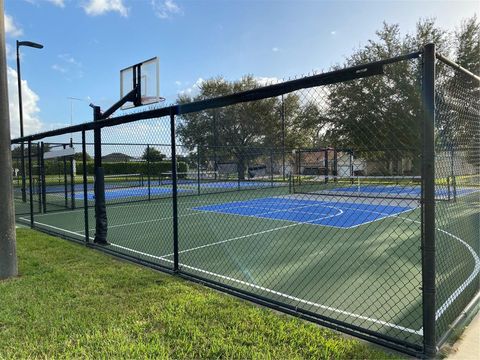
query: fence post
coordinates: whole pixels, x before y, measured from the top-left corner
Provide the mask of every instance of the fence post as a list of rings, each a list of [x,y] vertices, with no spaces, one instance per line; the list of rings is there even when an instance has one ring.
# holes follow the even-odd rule
[[[85,130],[82,130],[82,151],[83,173],[83,186],[84,208],[84,215],[85,237],[85,242],[89,244],[89,230],[88,207],[88,187],[87,166],[86,147]]]
[[[281,95],[281,118],[282,146],[282,169],[283,181],[285,181],[285,175],[286,177],[285,168],[286,164],[285,151],[285,108],[284,97],[285,96]]]
[[[435,185],[435,163],[434,142],[435,110],[435,44],[428,44],[424,47],[423,55],[423,128],[422,201],[422,274],[423,316],[423,342],[425,355],[430,358],[435,356],[436,350],[435,325],[436,308],[435,297]]]
[[[197,191],[199,196],[201,192],[201,182],[200,175],[201,177],[200,164],[201,160],[200,153],[200,146],[197,145]]]
[[[151,198],[151,178],[150,159],[150,146],[151,145],[147,144],[147,179],[148,195],[148,199],[150,202]],[[142,185],[143,187],[143,184]]]
[[[176,142],[175,115],[172,107],[170,115],[171,144],[171,156],[172,190],[172,197],[173,205],[172,203],[173,219],[173,241],[174,263],[174,271],[178,273],[179,267],[178,240],[178,210],[177,187],[177,172],[176,149]]]
[[[41,158],[41,187],[42,199],[43,213],[47,213],[46,200],[46,172],[45,165],[44,152],[45,148],[44,143],[42,140],[40,148]]]
[[[76,164],[75,158],[73,153],[70,158],[70,177],[71,181],[70,188],[71,206],[72,210],[76,208],[75,199],[75,171],[74,167]],[[73,144],[73,140],[74,139],[70,138],[70,148],[74,149]]]
[[[30,211],[30,224],[33,229],[34,225],[34,219],[33,200],[33,187],[32,180],[33,182],[32,173],[32,161],[31,144],[31,140],[29,140],[28,143],[28,161],[29,181],[29,191]]]
[[[329,152],[329,148],[327,148],[324,150],[325,154],[324,162],[325,172],[325,183],[328,183],[329,181],[329,158],[328,160]]]
[[[38,210],[40,214],[42,211],[42,196],[41,185],[42,187],[41,174],[42,170],[41,163],[41,150],[40,143],[37,142],[36,146],[37,152],[37,164],[38,174],[37,172],[38,178],[38,187],[37,192],[38,190],[38,196],[39,208]]]
[[[63,165],[64,183],[64,190],[65,204],[65,208],[68,209],[68,182],[67,173],[66,156],[64,156],[62,157],[63,161]],[[66,144],[63,144],[63,149],[66,149]]]
[[[271,187],[274,187],[274,175],[273,171],[274,163],[273,159],[274,157],[273,149],[271,149],[270,152],[270,161],[271,183]]]
[[[105,198],[104,170],[102,166],[102,154],[101,131],[101,127],[94,128],[94,175],[95,179],[94,182],[95,204],[96,229],[94,242],[99,244],[106,245],[108,244],[107,239],[108,223]],[[98,121],[102,119],[101,110],[99,106],[93,106],[94,121]]]

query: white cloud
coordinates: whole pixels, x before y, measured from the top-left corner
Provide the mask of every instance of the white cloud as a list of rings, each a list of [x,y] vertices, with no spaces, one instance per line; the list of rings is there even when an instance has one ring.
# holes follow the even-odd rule
[[[65,54],[61,54],[57,56],[60,61],[56,63],[51,66],[52,69],[58,72],[66,75],[65,78],[66,80],[71,81],[74,79],[83,78],[83,70],[82,63],[66,52]]]
[[[68,70],[63,67],[57,64],[53,64],[52,67],[53,70],[63,73],[66,73],[67,71]]]
[[[7,59],[13,59],[15,58],[15,54],[13,50],[11,45],[8,43],[6,43],[6,53]]]
[[[56,6],[61,7],[65,7],[65,0],[47,0],[51,3]]]
[[[178,87],[179,86],[182,84],[181,81],[177,81],[179,80],[175,81],[175,83]]]
[[[123,0],[89,0],[83,7],[86,13],[93,16],[101,15],[107,12],[118,12],[121,16],[128,17],[128,10],[123,3]]]
[[[157,17],[164,19],[171,17],[173,15],[178,14],[182,14],[182,9],[172,0],[151,0],[151,4],[154,11]]]
[[[58,58],[62,60],[67,63],[80,67],[82,66],[81,62],[80,62],[75,59],[69,54],[61,54],[57,56],[59,57]]]
[[[337,34],[337,31],[334,30],[329,33],[334,36],[335,35]]]
[[[200,87],[205,80],[202,78],[198,78],[197,80],[192,86],[182,90],[178,91],[178,94],[184,95],[194,96],[198,95]]]
[[[29,86],[26,80],[22,80],[21,84],[22,88],[23,119],[24,127],[24,134],[26,135],[36,133],[42,130],[43,125],[39,118],[40,109],[38,105],[39,97]],[[8,88],[9,100],[10,127],[11,137],[15,138],[20,136],[19,121],[18,93],[17,78],[17,73],[14,69],[7,67]]]
[[[255,77],[255,80],[262,86],[266,86],[278,83],[281,81],[278,78],[274,77]]]
[[[18,25],[14,23],[13,19],[10,15],[4,14],[5,31],[7,36],[17,37],[22,35],[23,31]]]
[[[277,52],[281,50],[277,47],[273,47],[272,50],[273,52]]]

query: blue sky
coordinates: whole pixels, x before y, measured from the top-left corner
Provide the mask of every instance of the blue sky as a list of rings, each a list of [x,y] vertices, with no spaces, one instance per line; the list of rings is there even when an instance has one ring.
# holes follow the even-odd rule
[[[35,132],[70,124],[70,96],[86,100],[73,102],[73,123],[85,122],[91,119],[90,101],[105,109],[119,98],[119,69],[154,56],[160,57],[160,91],[169,103],[174,103],[179,91],[190,91],[198,81],[221,75],[233,81],[246,74],[260,77],[281,79],[308,73],[314,70],[328,69],[333,64],[340,63],[356,48],[366,44],[383,22],[399,23],[403,32],[411,32],[419,18],[436,17],[438,26],[451,31],[464,19],[478,12],[478,1],[311,1],[147,0],[5,0],[8,64],[9,68],[12,135],[18,135],[18,122],[15,61],[15,39],[41,42],[45,47],[41,50],[22,47],[22,76],[24,80],[26,133]]]

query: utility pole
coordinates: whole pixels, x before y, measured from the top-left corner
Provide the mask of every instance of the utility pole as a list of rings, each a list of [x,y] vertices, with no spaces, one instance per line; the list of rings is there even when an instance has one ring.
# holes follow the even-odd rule
[[[12,166],[10,138],[10,125],[8,100],[7,71],[5,44],[4,4],[4,0],[0,0],[0,190],[0,230],[0,280],[19,275],[18,274],[16,251],[15,214],[13,200],[13,189]]]

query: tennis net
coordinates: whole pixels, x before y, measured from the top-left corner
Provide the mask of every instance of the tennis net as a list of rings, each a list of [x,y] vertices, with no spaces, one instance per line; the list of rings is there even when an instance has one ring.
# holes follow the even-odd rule
[[[405,199],[416,199],[421,197],[421,177],[417,176],[348,176],[344,177],[332,176],[307,176],[297,175],[292,178],[292,188],[294,193],[344,197],[386,198]],[[449,189],[448,182],[446,182],[446,188],[439,189],[438,195],[442,197],[449,197]]]
[[[140,173],[136,174],[112,174],[104,176],[105,188],[124,188],[137,187],[141,187],[145,186],[145,182],[144,175]]]
[[[205,172],[181,172],[177,173],[177,183],[182,189],[189,190],[197,190],[198,193],[216,191],[228,191],[240,189],[251,189],[269,187],[274,187],[289,184],[285,182],[276,181],[272,176],[264,177],[260,176],[254,177],[247,177],[240,179],[237,173],[229,172],[203,171]],[[159,185],[166,186],[171,185],[173,180],[171,172],[160,173],[159,180]]]

